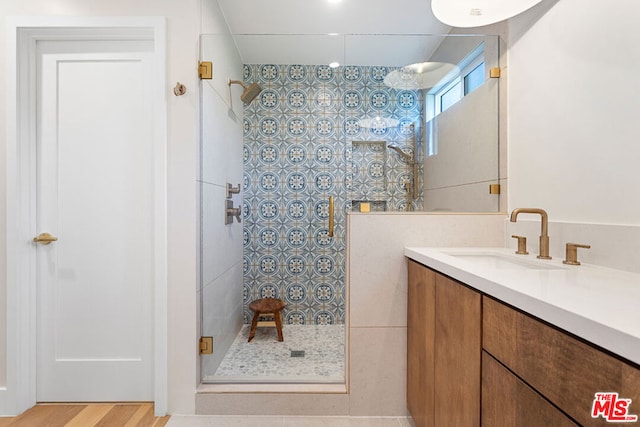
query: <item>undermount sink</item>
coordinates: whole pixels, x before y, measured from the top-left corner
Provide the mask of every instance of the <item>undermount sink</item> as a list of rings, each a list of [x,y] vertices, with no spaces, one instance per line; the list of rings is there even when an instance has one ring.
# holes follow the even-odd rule
[[[564,269],[560,266],[551,264],[545,264],[545,261],[532,259],[518,259],[516,255],[509,255],[496,252],[480,252],[476,253],[464,252],[445,252],[449,255],[464,261],[469,261],[490,269],[515,270],[545,270]]]

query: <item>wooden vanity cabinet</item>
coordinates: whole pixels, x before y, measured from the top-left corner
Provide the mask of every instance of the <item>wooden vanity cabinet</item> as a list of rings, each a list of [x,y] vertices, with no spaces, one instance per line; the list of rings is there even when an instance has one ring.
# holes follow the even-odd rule
[[[630,364],[610,355],[587,343],[541,321],[484,295],[483,300],[483,346],[485,351],[502,364],[507,372],[514,377],[518,377],[529,387],[569,417],[584,426],[603,426],[612,424],[601,417],[592,419],[591,412],[596,392],[618,392],[620,398],[631,399],[630,414],[640,415],[640,370]],[[486,400],[496,400],[504,391],[489,382],[489,373],[483,372],[483,420],[485,415]],[[522,405],[519,394],[515,394],[515,405]],[[523,414],[515,425],[522,425]],[[487,426],[500,425],[488,422],[482,424]],[[561,425],[557,424],[538,424],[543,425]],[[488,368],[483,364],[483,371]]]
[[[408,320],[407,397],[408,407],[417,427],[535,427],[608,426],[613,424],[601,416],[592,418],[593,403],[596,393],[618,393],[620,399],[631,399],[628,415],[640,415],[640,370],[637,365],[612,355],[589,343],[473,289],[409,259],[408,294]]]
[[[408,408],[417,427],[438,426],[464,426],[472,427],[480,425],[481,335],[481,294],[441,274],[410,260],[409,264],[408,311],[408,345],[407,392]]]

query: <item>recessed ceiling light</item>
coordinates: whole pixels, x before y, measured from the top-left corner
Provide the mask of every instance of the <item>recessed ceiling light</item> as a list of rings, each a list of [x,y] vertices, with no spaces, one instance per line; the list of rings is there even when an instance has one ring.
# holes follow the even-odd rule
[[[341,65],[337,62],[331,62],[329,65],[329,67],[334,68],[336,68],[340,66]]]
[[[343,0],[328,0],[329,3],[338,3],[342,1]]]

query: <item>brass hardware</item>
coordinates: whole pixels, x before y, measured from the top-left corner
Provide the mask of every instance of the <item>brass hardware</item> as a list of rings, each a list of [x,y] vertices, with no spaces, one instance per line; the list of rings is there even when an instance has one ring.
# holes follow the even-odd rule
[[[212,354],[213,352],[213,337],[200,337],[199,344],[199,351],[201,355],[206,354]]]
[[[180,83],[181,82],[177,82],[176,85],[173,90],[175,96],[181,96],[185,94],[186,92],[186,87],[185,85]]]
[[[228,199],[232,197],[232,194],[236,194],[240,193],[241,189],[241,185],[239,183],[236,188],[231,185],[233,184],[227,183],[226,192],[226,198]]]
[[[359,205],[360,212],[370,212],[370,208],[371,206],[369,202],[361,202]]]
[[[329,225],[328,236],[333,238],[334,234],[334,198],[333,196],[329,196]]]
[[[494,67],[489,70],[489,77],[492,78],[499,78],[501,75],[501,71],[499,67]]]
[[[493,195],[502,193],[501,192],[501,189],[500,184],[490,184],[489,187],[489,194],[493,194]]]
[[[200,80],[201,79],[212,79],[213,73],[213,66],[212,62],[200,62],[198,68],[198,72]]]
[[[233,80],[229,79],[228,84],[229,88],[233,84],[237,84],[242,86],[244,90],[240,97],[241,101],[246,105],[248,105],[263,91],[262,87],[258,84],[254,82],[247,86],[245,83],[239,80]]]
[[[513,235],[510,237],[517,239],[518,243],[518,248],[516,252],[514,253],[518,254],[522,254],[524,255],[528,254],[528,252],[526,248],[526,237],[523,236]]]
[[[549,256],[549,247],[548,224],[548,217],[547,213],[543,209],[537,208],[517,208],[512,211],[510,218],[510,222],[516,222],[518,214],[523,213],[528,213],[539,214],[541,217],[541,234],[539,240],[539,254],[536,258],[545,259],[550,259],[553,257]]]
[[[55,237],[48,233],[42,233],[35,237],[33,238],[33,242],[45,245],[49,245],[50,243],[59,240]]]
[[[582,264],[577,260],[577,248],[583,248],[588,249],[592,246],[582,244],[570,243],[566,243],[566,259],[562,261],[564,264],[573,265],[578,265]]]

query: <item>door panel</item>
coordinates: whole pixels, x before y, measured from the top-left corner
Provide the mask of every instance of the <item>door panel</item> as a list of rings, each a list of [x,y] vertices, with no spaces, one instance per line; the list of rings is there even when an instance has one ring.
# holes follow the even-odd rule
[[[37,342],[38,352],[37,401],[153,400],[152,324],[153,252],[153,181],[152,155],[153,123],[150,84],[144,72],[151,66],[151,55],[143,52],[127,53],[58,53],[69,49],[59,46],[39,53],[37,164],[37,233],[48,232],[59,238],[55,243],[38,246],[37,267],[38,285]],[[129,51],[124,41],[122,49]]]

